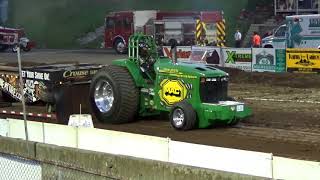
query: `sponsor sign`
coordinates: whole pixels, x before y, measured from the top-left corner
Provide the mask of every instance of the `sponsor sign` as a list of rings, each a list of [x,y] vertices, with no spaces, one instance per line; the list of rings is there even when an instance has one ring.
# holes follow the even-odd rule
[[[161,101],[165,103],[166,105],[170,106],[176,103],[181,101],[186,98],[187,94],[187,89],[186,87],[182,82],[178,80],[173,80],[165,79],[160,83],[161,88],[159,94],[160,92],[160,97]]]
[[[70,115],[68,123],[68,126],[76,127],[93,128],[94,128],[93,122],[92,120],[92,116],[89,114],[72,114],[74,115]]]
[[[98,70],[96,69],[92,69],[94,70],[69,70],[64,72],[63,74],[63,78],[69,79],[80,78],[86,77],[88,76],[92,76],[97,73]]]
[[[41,80],[50,81],[50,74],[48,73],[38,72],[26,71],[22,71],[22,78],[26,78],[30,79]]]
[[[287,49],[286,52],[286,57],[287,71],[289,72],[293,72],[312,73],[319,73],[320,71],[320,50],[316,49]]]
[[[225,67],[228,67],[235,68],[250,72],[252,67],[252,53],[251,48],[223,48],[222,51],[223,56],[223,60]]]
[[[196,62],[200,62],[210,64],[218,64],[222,65],[223,63],[220,57],[221,57],[221,49],[217,47],[198,47],[194,46],[196,47],[192,47],[192,51],[190,57],[190,61]]]
[[[274,48],[253,48],[252,51],[252,71],[263,72],[275,72],[276,67],[275,50]]]
[[[7,78],[2,78],[4,77],[0,78],[0,86],[1,90],[2,90],[6,92],[11,94],[13,98],[18,99],[16,100],[21,100],[22,98],[20,91],[18,87],[17,81],[14,79],[9,77]]]
[[[276,58],[276,67],[275,72],[286,72],[286,50],[284,49],[277,49],[275,50]]]
[[[191,46],[177,46],[177,58],[178,60],[187,61],[189,60],[191,53]],[[171,47],[169,46],[164,46],[163,49],[163,53],[165,57],[167,57],[172,58],[171,49]]]

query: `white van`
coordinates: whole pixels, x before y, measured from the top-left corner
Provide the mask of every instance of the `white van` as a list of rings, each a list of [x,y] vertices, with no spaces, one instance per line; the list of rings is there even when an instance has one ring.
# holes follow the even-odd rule
[[[262,47],[269,48],[319,48],[320,44],[320,14],[313,15],[304,15],[286,16],[286,24],[284,24],[279,27],[274,31],[273,35],[266,37],[262,39]]]

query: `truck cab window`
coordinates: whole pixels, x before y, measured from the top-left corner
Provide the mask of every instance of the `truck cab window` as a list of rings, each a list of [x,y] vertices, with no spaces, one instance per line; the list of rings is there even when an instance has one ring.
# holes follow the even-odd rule
[[[111,27],[111,30],[114,26],[114,20],[110,18],[107,18],[106,23],[106,28],[110,29]]]
[[[275,37],[285,37],[286,29],[286,28],[287,27],[284,26],[280,27],[277,31],[276,30]]]
[[[125,18],[123,21],[124,27],[127,28],[131,28],[131,22],[129,18]]]

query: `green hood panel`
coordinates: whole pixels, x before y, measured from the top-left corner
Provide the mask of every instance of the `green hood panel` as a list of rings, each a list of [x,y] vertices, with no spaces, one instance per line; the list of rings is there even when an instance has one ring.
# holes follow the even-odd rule
[[[193,76],[194,78],[207,77],[217,77],[228,76],[228,74],[227,73],[223,71],[218,69],[212,65],[204,64],[200,63],[182,62],[177,62],[177,64],[173,64],[171,60],[167,58],[164,58],[156,62],[154,66],[156,72],[170,74],[184,74],[189,76]]]

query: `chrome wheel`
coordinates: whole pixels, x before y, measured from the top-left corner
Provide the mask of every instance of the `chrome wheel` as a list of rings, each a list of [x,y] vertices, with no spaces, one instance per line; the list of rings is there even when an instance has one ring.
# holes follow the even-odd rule
[[[125,50],[125,46],[123,42],[121,41],[117,43],[116,48],[119,53],[123,53]]]
[[[178,108],[174,110],[172,117],[174,123],[176,127],[181,127],[183,125],[185,118],[185,116],[183,110],[179,108]]]
[[[101,80],[101,81],[97,83],[95,87],[94,100],[97,107],[100,111],[101,112],[105,112],[103,113],[110,111],[111,107],[112,108],[114,100],[114,93],[112,87],[109,82],[105,80]]]

